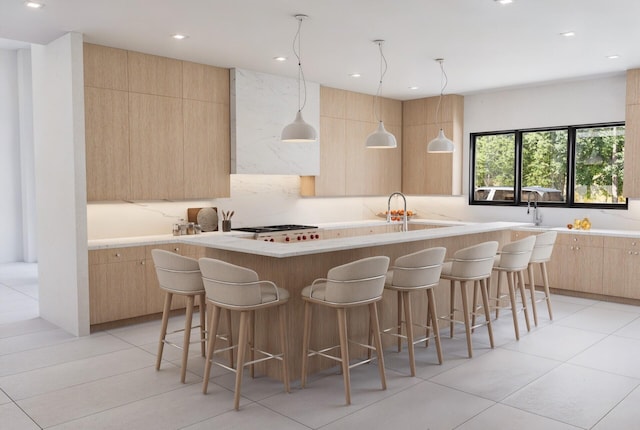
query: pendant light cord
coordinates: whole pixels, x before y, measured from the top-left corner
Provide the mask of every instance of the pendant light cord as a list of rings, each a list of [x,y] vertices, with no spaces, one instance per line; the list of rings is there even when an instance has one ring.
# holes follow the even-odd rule
[[[298,16],[298,29],[293,41],[293,51],[298,61],[298,103],[299,111],[302,111],[306,105],[307,97],[306,81],[304,75],[301,63],[301,28],[302,22],[304,18]],[[304,100],[301,104],[301,88],[303,89],[304,96]],[[297,42],[297,51],[296,48],[296,40]],[[301,85],[301,80],[302,82],[302,88]]]
[[[387,61],[383,53],[382,46],[382,41],[378,42],[380,57],[380,77],[379,84],[374,101],[374,112],[376,116],[377,121],[381,123],[381,118],[382,114],[381,109],[381,103],[379,99],[381,93],[381,89],[384,77],[387,73],[388,65]],[[378,103],[378,110],[376,110],[376,100]]]
[[[442,128],[442,121],[440,109],[443,95],[448,82],[448,79],[443,65],[444,59],[437,59],[440,65],[441,73],[441,90],[437,106],[436,116],[439,122],[440,128]]]

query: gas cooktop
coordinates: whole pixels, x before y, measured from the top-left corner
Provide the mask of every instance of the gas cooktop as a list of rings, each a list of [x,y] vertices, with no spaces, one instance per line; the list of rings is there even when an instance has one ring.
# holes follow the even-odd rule
[[[258,233],[266,233],[284,231],[302,230],[315,229],[319,227],[315,226],[301,225],[291,224],[284,225],[262,226],[256,227],[252,227],[232,228],[232,230],[245,232]]]

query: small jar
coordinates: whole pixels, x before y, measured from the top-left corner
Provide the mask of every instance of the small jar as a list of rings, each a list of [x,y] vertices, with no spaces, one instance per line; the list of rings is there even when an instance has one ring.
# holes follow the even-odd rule
[[[180,225],[178,224],[173,224],[173,229],[172,231],[174,236],[178,236],[181,235],[180,229]]]
[[[189,222],[187,225],[187,234],[190,235],[194,235],[195,233],[195,225],[193,222]]]

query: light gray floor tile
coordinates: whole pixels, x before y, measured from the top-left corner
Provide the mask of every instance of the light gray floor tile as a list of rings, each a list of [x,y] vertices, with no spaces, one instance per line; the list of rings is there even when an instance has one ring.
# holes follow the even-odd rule
[[[640,318],[634,320],[630,323],[626,325],[613,333],[618,336],[640,340]]]
[[[556,361],[504,349],[498,349],[490,353],[473,359],[473,360],[442,373],[429,380],[429,381],[495,401],[499,401],[561,364]]]
[[[50,429],[60,430],[65,429],[90,430],[111,429],[117,430],[128,429],[142,429],[167,430],[180,429],[233,410],[233,393],[220,387],[210,391],[208,395],[202,395],[200,383],[188,386],[114,408],[56,426],[50,427]],[[241,401],[241,411],[247,401]]]
[[[180,382],[179,369],[174,367],[157,372],[154,367],[147,367],[141,369],[55,391],[29,398],[17,403],[41,426],[46,427],[85,417],[104,411],[184,387]],[[200,385],[197,378],[188,374],[186,383]]]
[[[66,342],[75,341],[76,337],[58,328],[53,328],[55,329],[44,331],[40,331],[12,337],[7,337],[0,339],[0,357],[9,354],[36,349],[40,349],[47,346]]]
[[[577,354],[603,339],[606,335],[604,334],[563,326],[556,324],[551,324],[527,335],[522,337],[519,342],[513,342],[505,346],[504,348],[551,359],[561,361],[566,361]]]
[[[345,406],[345,395],[342,375],[337,373],[336,368],[321,373],[308,380],[307,385],[304,389],[292,389],[292,393],[285,393],[277,394],[260,401],[261,404],[296,421],[313,428],[317,428],[346,416],[364,407],[368,406],[422,381],[417,378],[409,378],[392,371],[387,370],[387,390],[382,390],[376,364],[370,364],[351,369],[351,395],[352,405]]]
[[[588,304],[577,302],[572,300],[577,298],[565,296],[553,295],[552,300],[553,322],[557,322],[579,311],[587,308],[593,306],[590,300]],[[546,310],[542,312],[539,311],[539,318],[547,318]],[[562,300],[565,298],[572,299],[570,300]],[[577,299],[580,300],[588,300],[586,299]]]
[[[589,330],[600,333],[610,334],[618,330],[639,317],[637,313],[614,310],[606,308],[592,306],[579,311],[556,322],[556,324],[585,330]]]
[[[628,312],[632,312],[640,314],[640,306],[605,301],[601,301],[594,304],[594,307],[599,308],[603,308],[621,311]]]
[[[638,381],[630,378],[567,364],[563,364],[507,398],[502,403],[572,425],[584,428],[590,428],[603,417],[638,385]]]
[[[15,400],[22,399],[88,382],[150,366],[155,363],[155,358],[146,352],[134,347],[129,349],[123,350],[59,364],[0,378],[0,387]]]
[[[130,348],[131,345],[104,333],[100,333],[85,337],[80,338],[70,337],[64,337],[57,344],[6,355],[0,355],[0,376],[5,376],[49,366],[90,357],[115,351]]]
[[[584,366],[591,368],[640,379],[640,367],[638,364],[640,357],[640,340],[620,337],[611,335],[579,354],[569,361],[569,363]]]
[[[0,325],[0,340],[9,337],[15,337],[40,331],[49,331],[57,328],[57,327],[41,318],[31,318],[27,319],[9,323],[7,323]]]
[[[414,429],[445,430],[452,429],[491,406],[494,402],[426,381],[409,388],[393,396],[381,400],[323,428],[323,430],[352,428],[401,429]]]
[[[248,405],[242,409],[241,413],[234,411],[223,413],[217,416],[185,428],[181,430],[208,430],[212,429],[221,430],[244,430],[267,429],[290,430],[308,430],[308,427],[294,421],[270,410],[258,404],[254,403]]]
[[[489,429],[494,430],[538,430],[542,429],[547,430],[579,430],[580,428],[547,418],[526,412],[515,408],[500,404],[495,404],[478,415],[472,418],[455,430],[485,430]]]
[[[3,404],[11,402],[11,400],[1,389],[0,391],[0,404]]]
[[[632,393],[621,402],[599,422],[594,426],[592,430],[610,430],[633,429],[638,428],[640,421],[640,408],[637,406],[640,405],[640,388],[636,388]]]
[[[275,394],[285,393],[283,381],[273,379],[265,376],[261,376],[257,374],[255,378],[251,378],[248,368],[243,372],[243,377],[241,391],[242,396],[254,401],[262,400]],[[234,390],[236,374],[228,371],[221,375],[212,379],[215,383],[232,391]]]
[[[557,301],[561,302],[578,304],[584,306],[591,306],[599,302],[597,300],[572,296],[568,295],[556,294],[552,294],[552,301]]]
[[[125,341],[137,346],[154,343],[158,343],[161,327],[161,319],[110,330],[107,332]],[[170,333],[184,328],[184,315],[178,315],[170,318],[167,332]],[[193,313],[193,326],[199,324],[199,312]],[[182,332],[169,335],[173,340],[182,339]],[[192,330],[192,340],[195,339],[196,330]]]
[[[3,429],[12,430],[37,430],[41,428],[38,425],[14,403],[8,403],[0,406],[0,425]]]

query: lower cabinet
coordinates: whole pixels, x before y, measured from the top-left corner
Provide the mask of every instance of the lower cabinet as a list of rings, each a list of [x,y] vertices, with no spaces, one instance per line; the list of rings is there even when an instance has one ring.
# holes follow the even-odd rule
[[[605,237],[605,244],[603,281],[604,294],[623,298],[640,299],[640,239],[636,239],[617,237]]]
[[[323,238],[326,239],[362,236],[374,234],[378,234],[392,232],[397,232],[401,231],[402,223],[395,222],[387,224],[374,226],[360,227],[353,227],[337,229],[329,229],[323,231]]]

